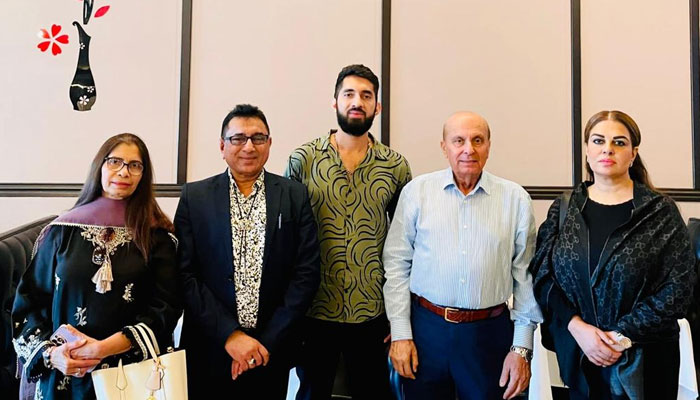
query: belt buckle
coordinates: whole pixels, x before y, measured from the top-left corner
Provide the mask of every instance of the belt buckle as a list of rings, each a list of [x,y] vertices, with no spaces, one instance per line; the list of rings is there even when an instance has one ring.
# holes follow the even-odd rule
[[[459,321],[449,319],[448,315],[449,311],[453,311],[456,312],[460,310],[458,309],[449,307],[445,307],[444,310],[444,314],[443,316],[445,321],[453,323],[459,323]]]

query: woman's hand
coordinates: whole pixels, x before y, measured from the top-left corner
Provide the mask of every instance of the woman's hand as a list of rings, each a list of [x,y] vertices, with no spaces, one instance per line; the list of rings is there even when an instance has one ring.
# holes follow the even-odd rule
[[[130,349],[131,347],[131,343],[127,337],[120,332],[114,334],[103,340],[97,340],[80,333],[86,342],[83,346],[76,348],[71,351],[71,357],[78,359],[96,359],[101,360],[109,356],[122,353]],[[92,372],[91,368],[88,372]]]
[[[604,367],[612,365],[618,360],[622,353],[612,346],[616,345],[616,341],[612,339],[603,331],[592,325],[586,323],[578,316],[574,316],[568,324],[568,329],[576,341],[591,363],[595,365]]]
[[[100,361],[108,355],[104,353],[104,347],[100,341],[88,336],[69,324],[65,324],[66,327],[74,336],[85,340],[85,344],[79,347],[72,349],[70,353],[71,358],[82,360],[96,360]],[[94,366],[87,369],[87,372],[91,372],[94,370]]]
[[[53,367],[67,376],[84,377],[87,372],[92,370],[102,360],[98,359],[81,359],[75,358],[70,354],[88,343],[85,338],[79,340],[65,343],[55,348],[51,353],[50,361]]]

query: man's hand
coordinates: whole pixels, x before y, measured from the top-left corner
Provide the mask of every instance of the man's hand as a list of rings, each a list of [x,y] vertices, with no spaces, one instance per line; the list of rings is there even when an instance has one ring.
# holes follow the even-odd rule
[[[568,324],[568,329],[576,341],[591,363],[595,365],[604,367],[612,365],[618,360],[622,353],[615,348],[617,341],[608,336],[605,332],[592,325],[586,323],[578,316],[574,316]]]
[[[528,387],[530,378],[531,376],[530,365],[524,358],[513,351],[509,352],[504,361],[502,372],[499,382],[499,386],[503,387],[508,384],[503,396],[503,399],[510,399],[521,393],[523,391]]]
[[[404,340],[399,340],[391,343],[389,354],[394,368],[402,377],[406,378],[415,379],[415,373],[417,372],[418,362],[417,350],[413,341],[409,339]]]
[[[269,353],[265,347],[258,341],[252,337],[239,330],[235,330],[227,339],[224,347],[233,360],[231,369],[232,377],[234,380],[244,372],[255,367],[268,364],[269,358]]]

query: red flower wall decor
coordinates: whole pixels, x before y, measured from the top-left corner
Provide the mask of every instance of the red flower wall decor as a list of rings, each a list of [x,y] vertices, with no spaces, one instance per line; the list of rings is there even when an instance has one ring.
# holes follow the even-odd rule
[[[39,33],[39,37],[46,40],[39,43],[37,47],[44,53],[50,46],[51,48],[51,53],[55,56],[61,53],[62,51],[58,43],[65,44],[69,44],[69,38],[67,34],[59,35],[61,29],[60,25],[53,24],[51,28],[51,34],[45,29],[41,29]]]
[[[90,66],[89,57],[89,47],[91,38],[87,33],[79,22],[75,21],[72,23],[78,31],[79,49],[76,71],[69,89],[69,96],[74,110],[79,111],[89,111],[95,103],[97,95],[94,79]],[[42,52],[46,52],[51,46],[51,53],[55,56],[62,53],[61,44],[65,45],[69,44],[69,36],[66,34],[61,34],[62,25],[52,24],[50,33],[46,28],[39,31],[39,36],[42,40],[37,46]],[[83,25],[87,25],[93,13],[93,6],[94,0],[83,0],[83,14],[82,19]],[[97,18],[104,16],[110,9],[110,5],[105,5],[95,10],[94,17]]]

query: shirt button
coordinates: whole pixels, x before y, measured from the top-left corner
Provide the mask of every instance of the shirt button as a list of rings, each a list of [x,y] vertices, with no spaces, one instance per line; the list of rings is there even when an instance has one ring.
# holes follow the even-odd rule
[[[466,251],[464,251],[460,252],[464,255],[466,254]]]
[[[467,225],[463,225],[463,228],[466,229],[467,227]]]
[[[460,279],[460,283],[465,284],[466,283],[465,279]]]

